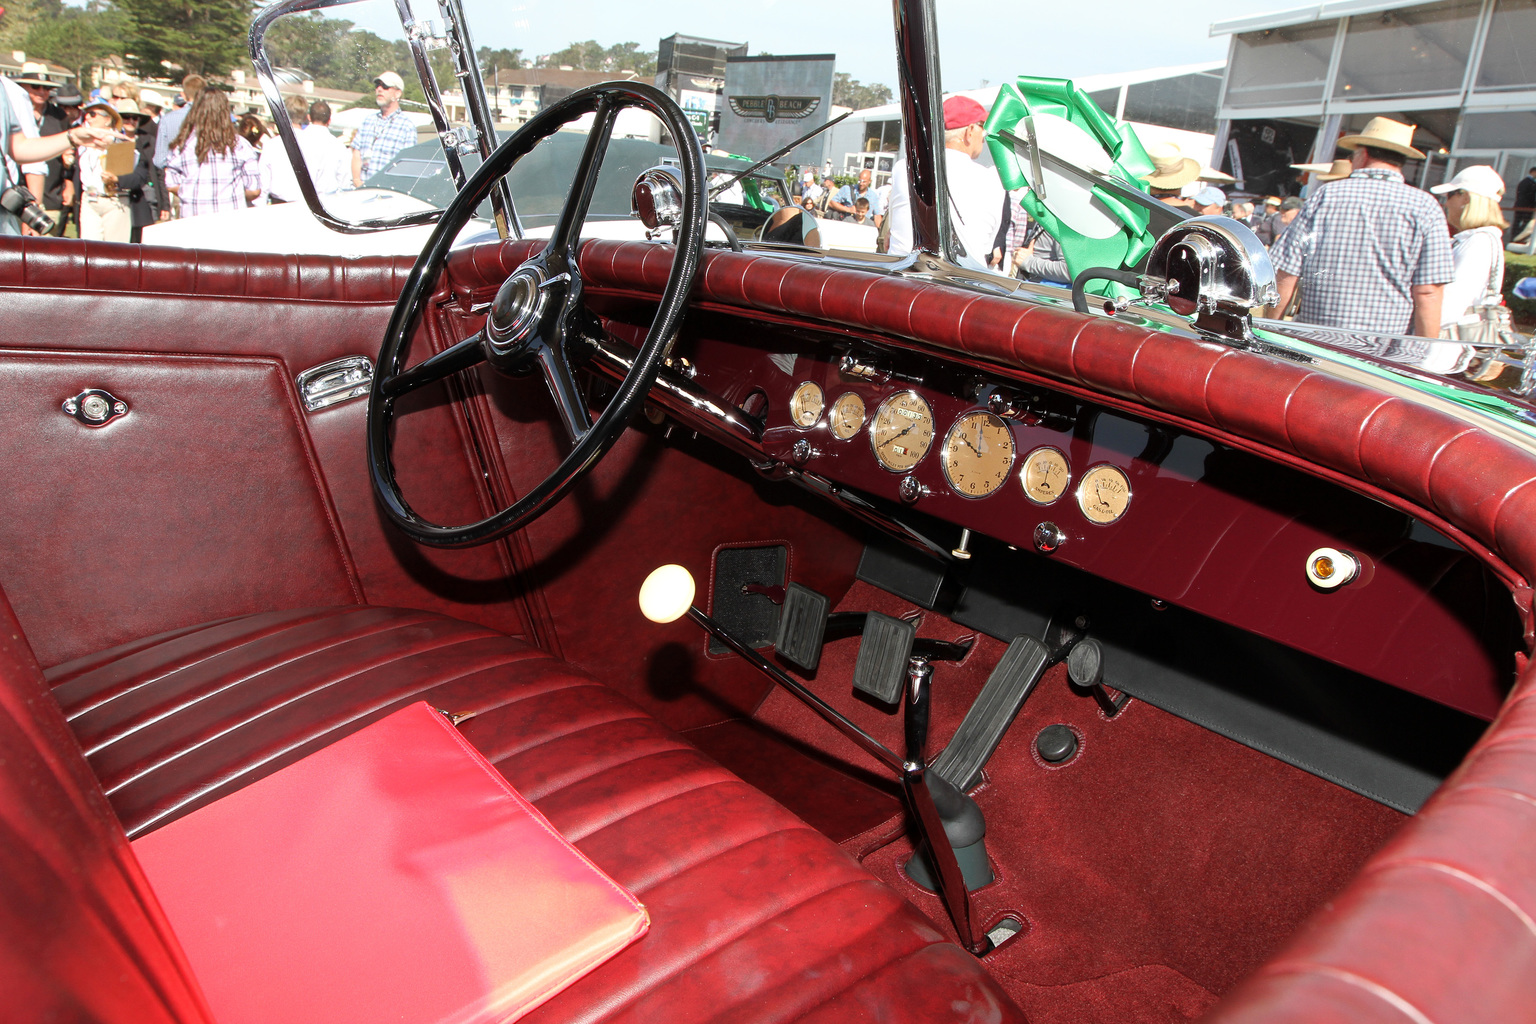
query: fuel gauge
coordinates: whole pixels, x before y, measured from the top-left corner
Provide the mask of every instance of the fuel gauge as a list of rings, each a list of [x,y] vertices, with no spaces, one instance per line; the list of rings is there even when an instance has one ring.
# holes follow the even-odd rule
[[[813,382],[804,382],[794,391],[790,404],[791,419],[794,424],[802,428],[809,428],[819,420],[824,407],[824,395],[820,386]]]
[[[863,426],[866,418],[866,410],[862,398],[854,392],[847,392],[839,397],[833,404],[829,418],[831,431],[835,439],[847,440],[855,436]]]

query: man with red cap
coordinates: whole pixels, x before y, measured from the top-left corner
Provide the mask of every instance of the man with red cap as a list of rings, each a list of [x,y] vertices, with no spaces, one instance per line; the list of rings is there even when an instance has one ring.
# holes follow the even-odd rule
[[[985,146],[984,122],[988,113],[978,102],[966,96],[952,96],[944,102],[946,176],[951,227],[963,250],[962,262],[984,270],[996,250],[1007,197],[995,170],[977,161]],[[911,251],[912,235],[906,167],[904,160],[894,168],[888,215],[891,219],[889,253],[900,254]]]

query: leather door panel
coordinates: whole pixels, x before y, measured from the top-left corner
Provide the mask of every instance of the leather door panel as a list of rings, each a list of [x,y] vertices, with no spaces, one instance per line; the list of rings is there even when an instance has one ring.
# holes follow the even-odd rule
[[[10,498],[0,524],[0,578],[41,663],[48,666],[126,641],[197,622],[276,608],[355,603],[363,596],[291,386],[280,361],[268,358],[0,350],[0,434],[10,445]],[[101,388],[127,403],[128,414],[101,427],[86,426],[62,411],[61,403],[86,388]]]

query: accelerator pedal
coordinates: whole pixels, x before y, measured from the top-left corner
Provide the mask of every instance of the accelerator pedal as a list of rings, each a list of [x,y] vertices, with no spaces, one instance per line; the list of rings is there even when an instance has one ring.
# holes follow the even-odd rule
[[[908,663],[916,636],[917,623],[872,611],[867,614],[853,676],[854,688],[886,704],[896,704],[900,698],[907,678]]]
[[[814,672],[818,665],[822,650],[831,603],[828,597],[797,583],[790,583],[785,591],[775,646],[776,654],[807,672]]]
[[[1027,698],[1042,677],[1051,660],[1048,650],[1041,641],[1031,636],[1021,635],[1012,641],[951,740],[932,765],[932,770],[964,792],[980,782],[982,769],[994,752]]]

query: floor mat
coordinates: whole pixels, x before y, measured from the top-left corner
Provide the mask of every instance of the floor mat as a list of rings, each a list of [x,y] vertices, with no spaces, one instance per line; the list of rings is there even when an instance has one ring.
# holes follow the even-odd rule
[[[1160,965],[1148,965],[1062,986],[1040,986],[1021,983],[1009,985],[1010,993],[1024,1010],[1032,1024],[1134,1024],[1198,1019],[1217,1001],[1218,997],[1176,972]]]
[[[735,720],[687,731],[686,738],[728,769],[777,800],[839,844],[891,818],[902,810],[898,786],[876,777],[859,778],[863,773],[836,767],[818,750],[796,742],[771,729],[751,721]]]
[[[1027,931],[985,959],[992,971],[1025,1007],[1066,997],[1096,1008],[1054,1018],[1042,1008],[1040,1019],[1181,1021],[1203,1005],[1198,991],[1219,995],[1272,954],[1310,913],[1340,889],[1366,859],[1406,820],[1405,815],[1134,699],[1115,720],[1104,720],[1092,699],[1073,691],[1060,665],[1048,672],[1001,743],[975,796],[986,815],[988,846],[999,880],[974,895],[985,924],[1011,913],[1027,923]],[[1003,644],[983,636],[964,663],[936,667],[929,760],[948,741],[1003,649]],[[899,749],[901,718],[854,695],[849,686],[857,642],[828,644],[813,689],[881,741]],[[874,826],[844,844],[874,872],[897,888],[947,931],[947,920],[940,902],[907,879],[900,869],[913,850],[911,839],[893,826]],[[865,771],[876,772],[879,766],[791,697],[776,690],[757,711],[758,720]],[[1033,751],[1035,735],[1054,722],[1068,725],[1079,737],[1079,752],[1062,766],[1047,766]],[[842,610],[873,608],[897,616],[912,609],[896,597],[858,583],[841,605]],[[929,612],[918,632],[950,640],[967,634],[967,630]]]

